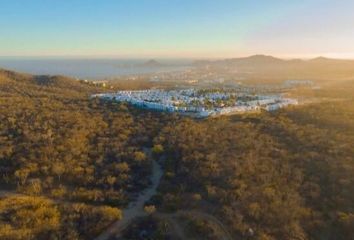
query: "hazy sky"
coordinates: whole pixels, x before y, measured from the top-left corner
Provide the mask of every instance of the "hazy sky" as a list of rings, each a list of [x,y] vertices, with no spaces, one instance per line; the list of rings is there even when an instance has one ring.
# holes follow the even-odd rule
[[[354,0],[159,0],[1,0],[0,5],[0,56],[57,56],[126,57],[134,58],[139,57],[191,57],[197,58],[234,57],[255,54],[269,54],[281,57],[309,57],[321,55],[331,57],[354,58]]]

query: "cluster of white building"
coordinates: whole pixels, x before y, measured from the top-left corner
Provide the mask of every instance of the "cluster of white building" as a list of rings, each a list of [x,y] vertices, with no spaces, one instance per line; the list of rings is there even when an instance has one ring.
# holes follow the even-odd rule
[[[303,86],[313,86],[314,84],[314,82],[310,80],[287,80],[282,83],[286,86],[290,87]]]
[[[239,113],[259,111],[263,109],[267,111],[273,111],[290,105],[294,105],[298,104],[297,100],[283,97],[279,95],[259,96],[251,96],[249,100],[238,100],[237,97],[239,94],[230,91],[226,92],[200,91],[194,89],[176,90],[158,90],[155,89],[151,90],[125,91],[120,91],[116,93],[98,94],[92,96],[115,101],[122,102],[126,102],[138,107],[161,111],[174,112],[186,114],[191,114],[197,117],[206,117],[216,115],[235,113]],[[224,106],[210,107],[203,104],[207,102],[212,102],[229,100],[232,96],[234,100],[230,106],[230,102]]]

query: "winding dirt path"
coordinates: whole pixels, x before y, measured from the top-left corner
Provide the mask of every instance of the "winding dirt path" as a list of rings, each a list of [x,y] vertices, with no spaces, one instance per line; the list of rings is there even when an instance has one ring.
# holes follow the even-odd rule
[[[152,174],[150,178],[151,182],[152,182],[151,186],[141,193],[136,200],[131,203],[127,208],[123,210],[123,219],[119,220],[114,223],[106,230],[97,237],[96,236],[95,240],[109,240],[112,236],[119,237],[123,230],[129,226],[133,221],[135,219],[139,217],[143,217],[148,215],[143,208],[146,201],[150,200],[157,192],[158,187],[161,179],[163,175],[163,171],[161,166],[153,158],[152,163]],[[232,240],[234,239],[230,233],[226,228],[222,222],[215,217],[207,213],[195,210],[181,210],[174,213],[159,213],[161,212],[154,213],[155,216],[161,219],[168,221],[171,225],[173,233],[179,238],[183,240],[188,239],[185,234],[184,230],[178,222],[176,218],[182,216],[190,216],[208,221],[215,225],[219,229],[223,236],[220,240]],[[149,158],[151,158],[151,150],[145,150]]]
[[[120,234],[135,218],[140,217],[147,216],[147,214],[143,208],[146,201],[150,200],[152,196],[154,196],[157,192],[157,188],[160,182],[160,180],[163,174],[163,170],[156,160],[152,160],[152,174],[150,178],[152,183],[150,187],[146,189],[139,195],[137,199],[130,204],[127,208],[122,211],[123,215],[122,219],[114,223],[106,230],[98,236],[95,240],[107,240],[111,238],[109,237],[115,236],[119,236]],[[145,151],[151,159],[151,150]]]
[[[123,219],[115,222],[110,226],[105,231],[95,238],[95,240],[108,240],[114,236],[119,237],[123,230],[131,224],[133,220],[139,217],[143,217],[148,215],[143,209],[146,201],[150,200],[157,192],[158,187],[161,179],[163,175],[162,167],[158,164],[156,160],[152,160],[152,174],[150,178],[152,184],[139,195],[137,199],[130,204],[127,208],[123,210]],[[175,236],[183,240],[188,239],[184,231],[183,227],[178,223],[177,218],[181,216],[190,216],[194,218],[202,219],[212,223],[219,229],[222,234],[221,240],[232,240],[234,239],[222,222],[212,215],[207,213],[195,210],[180,210],[174,213],[165,213],[157,212],[153,215],[169,222],[172,228],[172,232],[173,232]],[[9,191],[0,190],[0,197],[21,196],[26,196],[26,195]],[[151,150],[146,150],[148,157],[151,158]],[[57,200],[53,200],[56,202],[61,202],[63,201]]]

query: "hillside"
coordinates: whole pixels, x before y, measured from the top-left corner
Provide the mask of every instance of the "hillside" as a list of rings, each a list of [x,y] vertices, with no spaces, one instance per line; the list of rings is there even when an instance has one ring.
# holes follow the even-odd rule
[[[88,84],[84,84],[81,82],[75,79],[63,76],[49,76],[45,75],[41,76],[37,76],[26,74],[0,69],[0,90],[2,94],[22,94],[20,93],[27,94],[41,95],[52,96],[50,95],[62,96],[69,95],[69,97],[78,97],[97,92],[100,89]]]
[[[120,209],[126,205],[138,190],[148,186],[150,163],[143,151],[143,147],[149,144],[151,134],[159,123],[153,115],[140,113],[123,105],[109,104],[88,98],[91,93],[102,91],[103,89],[62,76],[34,76],[1,70],[0,75],[0,216],[0,239],[90,239],[101,232],[109,223],[122,217]],[[30,213],[27,209],[34,209]]]
[[[283,78],[287,79],[292,78],[330,79],[353,79],[354,71],[354,60],[342,60],[325,58],[321,57],[313,59],[307,60],[296,59],[286,60],[264,55],[255,55],[250,57],[229,59],[213,61],[197,61],[193,64],[197,67],[202,69],[207,68],[208,70],[222,73],[233,72],[237,71],[240,74],[245,74],[249,77],[259,77],[263,78],[266,77]]]
[[[172,122],[165,127],[154,141],[164,146],[167,157],[165,167],[167,172],[161,187],[161,193],[155,202],[162,211],[172,211],[183,208],[192,209],[201,208],[219,218],[232,232],[236,239],[312,239],[325,240],[338,239],[345,240],[353,238],[354,216],[353,212],[354,194],[353,188],[354,178],[354,108],[352,92],[342,91],[340,87],[331,85],[331,89],[322,90],[321,96],[349,97],[340,101],[334,100],[286,109],[272,113],[226,117],[201,121],[192,121],[188,119]],[[199,220],[193,222],[191,232],[202,234],[203,238],[196,239],[215,239],[216,232],[206,223]],[[351,89],[353,90],[354,82],[350,82]]]
[[[111,223],[130,218],[124,215],[124,209],[135,209],[134,203],[138,202],[140,207],[144,206],[145,195],[140,193],[149,186],[153,186],[152,194],[157,193],[136,216],[140,216],[118,233],[127,239],[210,239],[250,239],[261,240],[290,239],[347,240],[354,236],[354,193],[353,189],[354,179],[354,110],[353,97],[354,81],[331,82],[320,89],[299,89],[291,93],[311,98],[320,96],[324,101],[288,108],[277,112],[220,117],[200,120],[136,109],[126,105],[89,98],[90,94],[104,89],[66,77],[58,76],[36,76],[0,70],[0,239],[38,240],[57,239],[91,239],[103,233],[110,238]],[[150,158],[150,148],[153,158],[160,161],[161,168]],[[256,57],[261,64],[269,58]],[[271,59],[272,64],[279,64],[277,59]],[[316,59],[322,63],[325,59]]]

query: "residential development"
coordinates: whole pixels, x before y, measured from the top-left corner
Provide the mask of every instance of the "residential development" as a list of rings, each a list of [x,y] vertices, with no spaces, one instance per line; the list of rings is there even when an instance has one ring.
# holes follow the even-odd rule
[[[137,107],[161,111],[181,113],[182,114],[187,114],[196,117],[205,117],[212,116],[235,113],[255,112],[261,110],[272,111],[291,105],[297,105],[298,103],[297,99],[285,98],[281,94],[269,95],[251,95],[243,93],[238,93],[231,90],[218,90],[206,89],[200,90],[194,89],[172,90],[160,90],[155,89],[151,90],[121,91],[114,93],[97,94],[92,96],[94,97],[132,104]]]

